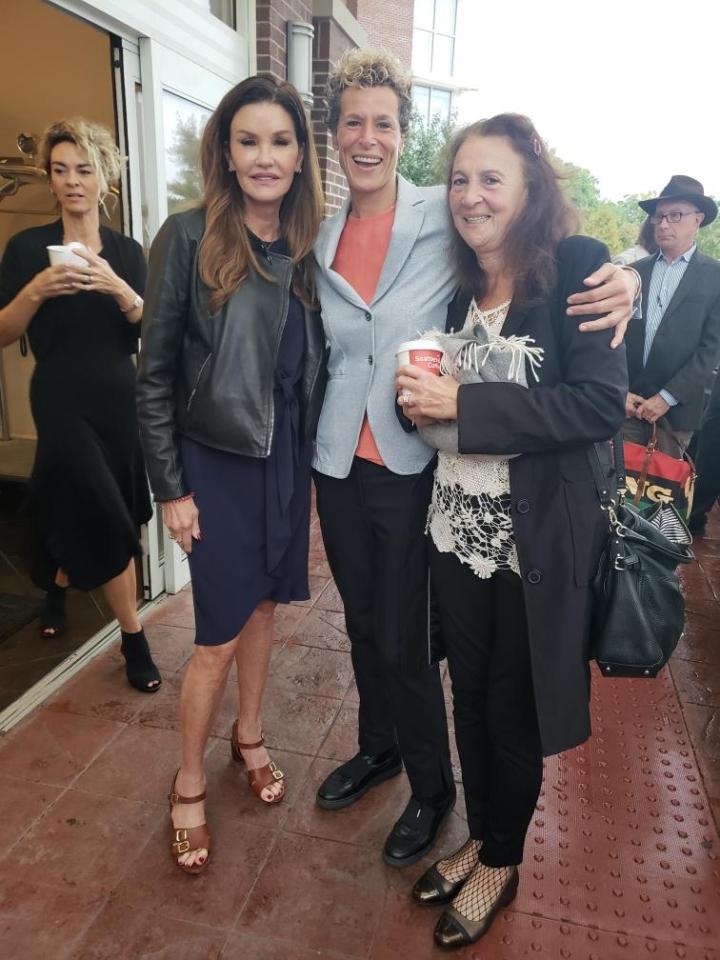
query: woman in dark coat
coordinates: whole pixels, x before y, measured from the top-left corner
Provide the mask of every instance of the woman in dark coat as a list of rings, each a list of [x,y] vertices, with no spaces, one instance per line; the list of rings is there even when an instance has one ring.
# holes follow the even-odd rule
[[[445,948],[475,942],[487,930],[497,911],[514,897],[525,837],[541,787],[543,757],[577,746],[590,735],[588,627],[591,598],[589,587],[606,538],[607,523],[600,509],[588,455],[593,442],[608,440],[622,424],[627,376],[624,349],[610,350],[611,332],[581,333],[565,312],[566,297],[582,289],[582,279],[609,258],[605,246],[586,237],[568,237],[573,223],[546,151],[529,119],[503,114],[461,131],[452,148],[449,201],[455,229],[461,288],[449,309],[448,330],[481,323],[492,337],[528,337],[543,352],[537,382],[529,370],[526,382],[458,383],[450,376],[438,378],[412,367],[402,368],[397,387],[411,391],[404,412],[422,425],[426,418],[457,421],[459,455],[440,453],[428,523],[432,575],[453,686],[455,725],[468,813],[469,839],[458,852],[434,865],[416,884],[413,896],[422,903],[452,903],[439,919],[434,938]]]
[[[37,431],[37,451],[30,484],[29,511],[38,533],[34,578],[48,593],[41,621],[42,635],[50,639],[64,630],[66,586],[90,590],[100,587],[120,625],[129,682],[142,692],[156,692],[161,683],[137,615],[136,558],[140,556],[139,526],[150,519],[152,512],[139,443],[135,410],[135,355],[142,314],[146,269],[142,247],[134,240],[100,224],[100,209],[122,170],[122,158],[109,130],[79,117],[50,124],[40,144],[39,156],[61,211],[59,221],[20,232],[9,241],[0,269],[0,346],[11,343],[26,333],[36,361],[30,389],[31,407]],[[54,254],[68,256],[61,244],[79,243],[80,254],[75,263],[49,263],[48,246],[56,248]]]

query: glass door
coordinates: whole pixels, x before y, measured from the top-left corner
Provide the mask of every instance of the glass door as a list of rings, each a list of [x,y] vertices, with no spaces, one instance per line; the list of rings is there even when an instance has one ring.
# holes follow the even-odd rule
[[[138,211],[142,241],[147,247],[168,215],[193,205],[200,199],[202,188],[199,164],[200,140],[205,123],[216,105],[230,86],[228,81],[193,63],[150,38],[139,38],[137,65],[129,62],[124,74],[125,97],[132,96],[136,140],[134,153],[139,159],[138,181],[141,185]],[[161,568],[165,591],[172,593],[181,589],[190,579],[187,557],[169,537],[158,515],[147,528],[146,565],[150,582]],[[135,68],[142,81],[130,81]]]

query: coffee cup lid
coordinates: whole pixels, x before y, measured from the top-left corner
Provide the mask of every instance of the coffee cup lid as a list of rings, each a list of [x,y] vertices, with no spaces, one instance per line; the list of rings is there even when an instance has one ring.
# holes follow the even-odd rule
[[[405,342],[400,344],[396,352],[397,353],[406,352],[412,350],[436,350],[442,352],[442,348],[437,341],[428,338],[426,339],[419,339]]]

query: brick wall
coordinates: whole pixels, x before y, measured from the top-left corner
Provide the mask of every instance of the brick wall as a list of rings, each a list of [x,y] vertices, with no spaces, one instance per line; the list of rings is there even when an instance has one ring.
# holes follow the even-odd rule
[[[333,19],[316,17],[313,21],[315,32],[313,48],[313,88],[314,104],[312,112],[312,118],[326,202],[326,215],[330,215],[338,210],[347,194],[347,185],[331,141],[331,135],[325,124],[325,96],[328,74],[333,64],[337,61],[344,51],[355,45]]]
[[[407,70],[411,70],[413,17],[414,0],[355,0],[356,11],[355,16],[368,35],[368,46],[375,48],[383,48],[391,51],[398,57]],[[350,8],[350,1],[346,5]]]
[[[287,22],[295,20],[310,23],[312,19],[312,0],[256,0],[257,48],[257,73],[270,73],[281,79],[287,79]]]
[[[294,20],[313,23],[315,30],[313,45],[313,88],[314,103],[312,115],[328,215],[336,212],[347,194],[347,186],[325,125],[325,89],[329,70],[345,50],[355,45],[336,21],[325,17],[312,17],[312,0],[256,0],[257,44],[257,68],[259,73],[271,73],[282,79],[286,79],[287,47],[287,21]],[[390,49],[409,70],[411,62],[413,7],[415,0],[344,0],[345,6],[368,33],[368,45]]]

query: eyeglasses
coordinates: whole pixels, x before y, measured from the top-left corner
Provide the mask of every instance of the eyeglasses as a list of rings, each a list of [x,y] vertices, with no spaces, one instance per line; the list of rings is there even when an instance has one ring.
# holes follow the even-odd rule
[[[665,214],[660,215],[656,214],[650,217],[650,222],[654,225],[660,225],[666,218],[669,223],[679,223],[683,217],[696,214],[701,211],[696,211],[683,212],[675,211]]]

